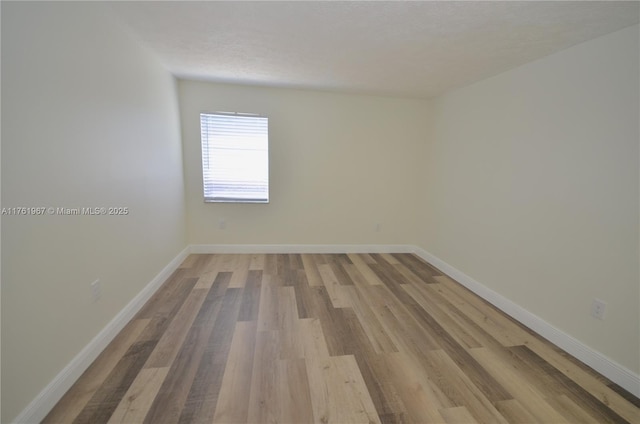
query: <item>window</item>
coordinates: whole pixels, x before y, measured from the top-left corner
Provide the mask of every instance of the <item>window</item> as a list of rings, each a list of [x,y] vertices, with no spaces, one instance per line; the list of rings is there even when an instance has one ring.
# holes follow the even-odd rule
[[[234,202],[269,203],[268,122],[268,118],[263,116],[235,113],[200,113],[204,195],[205,202]]]

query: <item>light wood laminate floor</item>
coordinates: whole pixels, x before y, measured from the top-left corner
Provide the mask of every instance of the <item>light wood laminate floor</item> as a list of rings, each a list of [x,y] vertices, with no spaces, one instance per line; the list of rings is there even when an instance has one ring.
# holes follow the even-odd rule
[[[105,350],[47,416],[44,422],[85,423],[399,423],[640,423],[639,400],[562,351],[543,340],[412,254],[356,254],[320,255],[312,254],[236,255],[191,255]]]

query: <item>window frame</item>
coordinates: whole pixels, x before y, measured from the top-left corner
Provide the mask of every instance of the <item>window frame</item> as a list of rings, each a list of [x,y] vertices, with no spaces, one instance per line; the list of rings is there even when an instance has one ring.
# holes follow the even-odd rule
[[[202,191],[204,203],[242,203],[265,204],[270,203],[270,171],[269,166],[270,162],[269,151],[269,118],[261,114],[237,112],[203,112],[199,113],[200,123],[200,133],[202,177],[203,186]],[[256,122],[259,126],[264,125],[264,133],[258,133],[256,137],[264,137],[264,148],[261,144],[254,149],[237,149],[259,152],[253,160],[257,160],[260,168],[267,168],[259,171],[259,178],[253,181],[248,178],[236,180],[236,192],[225,197],[224,192],[216,191],[212,187],[224,180],[214,178],[223,176],[225,172],[242,172],[240,167],[230,167],[225,171],[214,173],[216,168],[212,162],[216,156],[212,153],[216,148],[211,145],[214,139],[213,130],[204,124],[206,119],[211,119],[206,125],[214,125],[215,117],[240,118],[256,118]],[[252,197],[237,196],[243,190],[242,182],[258,183],[255,187],[265,186],[260,190],[254,191],[259,195]],[[240,131],[234,134],[230,133],[230,137],[244,137],[253,132],[250,123],[245,126],[238,124]],[[217,150],[233,150],[219,146]],[[264,120],[264,124],[260,124],[257,120]],[[251,185],[247,185],[245,190],[250,189]],[[229,141],[223,141],[222,146]],[[263,139],[256,142],[262,143]],[[260,162],[266,159],[266,163]]]

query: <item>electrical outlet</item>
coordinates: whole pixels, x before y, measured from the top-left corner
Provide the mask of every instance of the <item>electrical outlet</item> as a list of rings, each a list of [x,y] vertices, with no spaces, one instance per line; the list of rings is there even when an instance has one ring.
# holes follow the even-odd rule
[[[93,302],[97,302],[101,297],[101,284],[99,279],[97,279],[92,283],[91,284],[91,290],[92,300]]]
[[[375,232],[380,232],[381,230],[381,225],[380,223],[376,223],[375,226]]]
[[[222,230],[226,229],[226,220],[222,219],[220,219],[218,224],[218,228]]]
[[[591,307],[591,316],[598,319],[603,320],[605,319],[606,304],[604,301],[597,299],[593,299],[593,301]]]

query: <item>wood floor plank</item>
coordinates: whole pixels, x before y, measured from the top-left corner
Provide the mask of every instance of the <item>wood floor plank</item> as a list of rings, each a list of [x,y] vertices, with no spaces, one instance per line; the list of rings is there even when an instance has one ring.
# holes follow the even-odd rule
[[[236,259],[241,255],[233,254],[219,254],[217,261],[217,265],[219,272],[234,272],[236,267]]]
[[[345,334],[347,338],[344,342],[344,351],[354,356],[363,379],[379,416],[389,420],[390,418],[397,419],[408,415],[398,392],[393,385],[389,376],[387,366],[382,355],[377,352],[373,343],[363,327],[366,325],[355,312],[349,309],[342,309],[342,326],[345,330]]]
[[[530,413],[522,406],[518,400],[514,399],[495,402],[496,408],[500,413],[509,423],[518,424],[527,424],[540,422],[537,418]]]
[[[377,285],[362,291],[372,310],[378,319],[385,332],[391,339],[398,350],[417,353],[441,348],[438,341],[430,334],[428,330],[419,326],[419,324],[404,305],[400,303],[384,285],[380,286]]]
[[[146,341],[144,342],[136,342],[131,346],[120,360],[101,386],[94,394],[87,404],[73,421],[74,424],[89,423],[106,423],[114,412],[132,383],[139,373],[151,352],[156,345],[156,341]]]
[[[288,254],[276,254],[276,275],[280,276],[283,281],[287,280],[287,276],[291,269],[290,262]]]
[[[279,405],[279,422],[288,423],[309,423],[313,422],[313,412],[309,384],[306,369],[305,359],[282,360],[276,361],[277,371],[277,381],[275,389],[278,393]]]
[[[191,255],[195,256],[195,260],[189,267],[185,268],[184,278],[196,278],[200,276],[203,272],[209,270],[209,266],[211,261],[215,255],[205,254]]]
[[[302,358],[304,355],[304,344],[299,335],[299,318],[297,308],[297,303],[295,297],[295,289],[289,286],[277,288],[278,308],[278,321],[277,328],[279,336],[279,359],[289,359]]]
[[[249,397],[251,382],[257,325],[256,321],[244,321],[236,324],[223,377],[213,420],[214,423],[247,423]]]
[[[508,338],[514,346],[525,344],[534,337],[533,333],[510,317],[505,314],[489,303],[485,300],[473,293],[468,289],[459,284],[447,276],[437,276],[433,278],[438,281],[443,286],[460,297],[466,302],[474,307],[478,310],[484,311],[485,317],[492,321],[501,327],[503,332]]]
[[[343,258],[340,258],[340,254],[335,256],[337,257],[330,261],[329,264],[336,278],[338,283],[343,286],[351,286],[355,284],[350,277],[345,271],[344,266],[349,265],[353,265],[350,260],[345,254]]]
[[[350,307],[348,294],[345,288],[339,282],[334,272],[331,264],[322,264],[317,266],[320,276],[329,295],[332,304],[334,308]]]
[[[248,422],[262,423],[277,422],[311,422],[312,412],[310,405],[309,388],[306,374],[305,359],[299,358],[280,360],[280,352],[279,331],[258,331],[257,336],[250,393],[249,395]],[[309,339],[310,347],[315,347],[317,340]],[[310,322],[315,320],[303,320]]]
[[[159,341],[195,285],[197,278],[183,278],[178,281],[170,280],[170,284],[163,285],[159,297],[163,302],[156,302],[154,307],[148,315],[152,317],[138,337],[137,341],[130,347],[120,359],[119,362],[75,419],[75,423],[92,422],[106,422],[114,411],[138,373],[146,362]],[[195,264],[203,263],[203,261],[195,260]],[[168,297],[166,293],[172,294]]]
[[[452,337],[461,345],[466,348],[482,347],[482,344],[467,329],[459,325],[452,317],[453,308],[448,308],[444,310],[429,296],[427,290],[421,290],[421,286],[416,286],[412,283],[401,287],[419,304],[421,308],[428,312],[447,332]]]
[[[640,408],[640,398],[635,397],[634,395],[625,389],[618,385],[614,383],[609,381],[609,382],[605,381],[606,386],[611,390],[612,390],[637,408]]]
[[[405,285],[409,283],[393,266],[380,259],[380,262],[376,264],[370,265],[371,269],[377,274],[379,278],[386,286],[389,290],[402,304],[407,305],[415,304],[416,302],[402,289],[402,285]]]
[[[466,312],[464,306],[448,299],[441,295],[442,289],[439,284],[429,284],[418,287],[414,286],[423,296],[419,298],[430,305],[428,309],[436,319],[442,319],[443,326],[447,326],[446,322],[450,322],[452,326],[451,335],[458,340],[460,344],[469,348],[480,347],[489,347],[496,351],[505,350],[505,346],[498,340],[503,338],[503,333],[495,334],[491,333],[492,325],[488,319],[481,322],[477,321],[477,316],[472,317]],[[513,345],[513,340],[506,338],[507,346]],[[446,315],[439,317],[438,310],[439,309]],[[471,339],[465,338],[464,334],[469,334]],[[459,302],[465,302],[458,298]],[[411,287],[406,285],[405,289]]]
[[[536,387],[545,394],[549,401],[557,399],[563,396],[567,398],[563,403],[569,408],[555,407],[571,421],[582,421],[582,412],[586,411],[600,423],[621,423],[626,421],[602,402],[571,380],[526,346],[509,347],[514,359],[518,361],[521,369],[528,368],[532,386]],[[570,406],[575,402],[580,406],[580,412],[577,416],[572,413],[578,409]]]
[[[396,265],[401,264],[401,263],[397,258],[392,255],[388,253],[382,253],[378,255],[388,263],[395,266]]]
[[[541,395],[528,384],[522,384],[525,379],[513,369],[500,362],[490,350],[486,348],[477,348],[470,350],[472,356],[477,360],[481,367],[491,375],[513,395],[513,398],[518,400],[527,410],[532,415],[540,422],[566,423],[570,423],[567,419],[549,405]]]
[[[306,373],[305,360],[301,358],[282,360],[278,359],[278,331],[263,331],[257,333],[256,347],[251,380],[251,390],[249,395],[248,418],[248,423],[269,423],[273,422],[292,423],[312,422],[312,410],[310,404],[309,386]]]
[[[249,269],[251,271],[264,270],[265,263],[265,259],[266,259],[264,254],[252,254],[250,258]]]
[[[315,358],[317,359],[330,357],[326,342],[320,322],[320,320],[316,318],[309,318],[307,319],[301,319],[298,326],[299,337],[303,348],[303,358]]]
[[[123,329],[83,374],[78,381],[62,398],[44,419],[42,423],[66,423],[71,422],[75,419],[117,364],[120,359],[131,346],[149,323],[150,319],[134,319]]]
[[[190,254],[45,418],[44,423],[256,423],[450,423],[640,423],[640,401],[598,373],[532,332],[413,254],[371,254]]]
[[[457,424],[462,423],[469,424],[480,423],[474,419],[465,406],[458,406],[460,407],[445,408],[440,410],[441,414],[445,420],[446,423],[453,424]]]
[[[160,368],[169,367],[181,346],[184,339],[206,297],[208,292],[208,289],[194,289],[185,300],[183,304],[170,324],[165,331],[145,364],[145,368]]]
[[[413,306],[415,315],[419,317],[426,326],[439,335],[440,344],[442,348],[447,354],[483,392],[492,402],[513,398],[510,393],[495,379],[493,375],[480,366],[472,355],[465,349],[443,328],[424,310]]]
[[[394,371],[390,370],[383,355],[372,354],[370,352],[366,354],[361,353],[354,355],[359,368],[377,412],[382,422],[403,422],[408,421],[409,416],[403,402],[398,389],[394,385],[391,376]]]
[[[214,282],[218,272],[214,270],[207,270],[209,271],[204,271],[198,279],[193,289],[210,289]]]
[[[143,307],[138,312],[134,318],[151,318],[154,316],[158,315],[159,310],[164,307],[169,306],[170,302],[178,292],[184,289],[184,285],[180,283],[184,280],[184,275],[188,269],[182,268],[178,268],[168,279]]]
[[[425,281],[414,273],[402,263],[394,264],[394,268],[408,281],[416,285],[421,285],[425,284],[433,283],[433,281]]]
[[[305,273],[304,269],[300,269],[296,271],[296,283],[294,287],[295,296],[297,304],[298,314],[300,318],[311,318],[309,315],[309,311],[306,310],[304,301],[300,295],[299,291],[301,287],[309,287],[308,281]]]
[[[407,354],[400,352],[384,355],[388,368],[395,370],[391,375],[392,381],[398,391],[403,403],[412,422],[421,423],[441,423],[446,422],[439,411],[442,408],[453,406],[446,400],[444,405],[438,401],[446,397],[436,394],[433,390],[432,384],[428,383],[428,380],[419,378],[414,371],[415,363]]]
[[[194,410],[193,402],[189,397],[195,388],[199,388],[196,372],[200,370],[201,361],[207,349],[213,341],[212,331],[219,315],[226,312],[222,307],[229,303],[225,297],[227,287],[231,277],[230,273],[221,272],[217,276],[213,286],[208,293],[193,323],[177,356],[171,365],[170,369],[145,419],[146,423],[165,422],[177,423],[182,416]]]
[[[428,361],[426,364],[428,375],[433,379],[435,383],[456,405],[465,406],[467,410],[478,422],[485,423],[506,423],[508,422],[502,414],[496,409],[494,405],[501,401],[491,402],[486,395],[453,360],[446,352],[442,350],[427,352]]]
[[[261,290],[263,274],[261,270],[250,270],[247,275],[246,282],[242,296],[242,302],[239,313],[238,320],[241,321],[256,321],[258,317]]]
[[[229,284],[229,288],[244,288],[246,283],[247,277],[249,270],[251,257],[248,255],[236,255],[235,260],[234,266],[232,271],[233,273],[232,278]]]
[[[304,269],[303,263],[302,261],[301,254],[289,254],[289,265],[291,270],[299,270]]]
[[[202,275],[211,271],[215,271],[216,273],[219,271],[218,262],[220,259],[220,255],[218,254],[210,254],[212,255],[207,255],[208,259],[207,263],[206,264],[202,270],[201,275]]]
[[[254,359],[253,361],[251,383],[249,395],[248,422],[261,423],[267,423],[278,422],[279,416],[279,400],[278,393],[274,390],[277,385],[278,374],[275,364],[279,359],[278,330],[268,330],[262,331],[258,328],[256,335]]]
[[[187,256],[184,261],[180,264],[179,268],[191,268],[195,263],[198,259],[200,255],[192,254]]]
[[[345,330],[345,334],[346,338],[343,342],[346,354],[361,355],[364,357],[368,357],[376,355],[375,349],[364,329],[362,323],[352,308],[342,310],[341,318],[342,324]]]
[[[572,422],[598,424],[604,422],[590,414],[566,395],[562,394],[552,399],[552,406],[558,410],[565,417]],[[619,422],[624,422],[624,420],[620,420]]]
[[[365,278],[371,285],[383,285],[383,283],[368,265],[371,265],[367,263],[362,255],[354,254],[348,254],[349,258],[358,270]],[[375,263],[375,260],[369,255],[367,255],[367,259]]]
[[[185,278],[174,284],[177,289],[169,288],[162,294],[163,300],[154,309],[151,313],[137,315],[137,317],[149,316],[151,320],[141,335],[139,340],[151,340],[158,341],[162,336],[181,307],[185,300],[189,295],[197,282],[197,278]]]
[[[163,368],[150,368],[142,369],[127,391],[116,409],[109,419],[108,424],[127,423],[142,423],[150,408],[169,370],[169,366]]]
[[[312,255],[308,254],[301,255],[301,259],[303,263],[304,270],[306,274],[309,286],[323,286],[322,280],[317,269],[317,266],[314,259]]]
[[[354,354],[357,363],[370,396],[374,402],[377,412],[386,416],[402,416],[406,413],[394,390],[390,387],[389,380],[386,376],[382,362],[376,358],[375,350],[368,339],[361,322],[351,309],[340,309],[334,315],[334,324],[341,329],[339,335],[342,348],[339,354]],[[305,345],[305,358],[317,358],[317,355],[310,356],[310,351]],[[323,342],[320,350],[325,350]]]
[[[345,271],[349,276],[354,285],[361,289],[370,285],[366,278],[353,263],[349,264],[344,264],[343,267]]]
[[[307,312],[306,316],[310,318],[315,318],[319,319],[326,342],[329,353],[334,356],[347,354],[343,342],[345,339],[345,331],[342,318],[342,309],[334,309],[325,287],[295,287],[296,296],[299,296],[298,303],[302,303]]]
[[[381,423],[361,375],[354,357],[350,356],[340,356],[323,359],[308,359],[306,363],[313,411],[314,423]]]
[[[167,385],[165,393],[169,398],[176,390],[181,394],[180,399],[168,398],[163,399],[159,397],[157,414],[150,421],[147,415],[148,423],[164,421],[163,415],[169,413],[173,415],[174,411],[160,406],[172,403],[185,405],[179,412],[178,422],[182,423],[197,422],[212,422],[223,376],[242,299],[242,289],[234,288],[227,288],[222,297],[218,299],[219,309],[215,315],[215,322],[206,327],[210,333],[200,357],[195,356],[196,362],[189,361],[188,351],[184,349],[184,365],[176,368],[174,387]],[[187,372],[188,378],[182,378],[186,381],[181,384],[180,372]],[[168,380],[174,374],[170,373]],[[196,346],[203,346],[198,343]]]
[[[436,293],[445,298],[467,317],[492,336],[504,346],[516,346],[526,344],[530,338],[524,331],[516,326],[495,311],[492,306],[486,304],[480,299],[475,299],[471,302],[468,294],[460,288],[453,287],[449,281],[448,277],[433,277],[443,283],[427,285],[426,289]]]
[[[419,277],[424,283],[431,283],[436,282],[433,277],[437,276],[442,275],[438,270],[430,266],[418,258],[414,255],[400,254],[394,254],[393,256],[412,273]]]
[[[264,274],[261,283],[261,288],[258,311],[258,331],[275,330],[279,330],[278,305],[278,286],[273,284],[273,276]]]
[[[632,423],[640,420],[640,409],[604,384],[592,373],[587,372],[573,361],[568,359],[559,353],[543,340],[532,338],[526,345],[530,349],[579,386],[628,422]]]
[[[362,292],[354,287],[350,287],[346,289],[350,299],[350,303],[362,326],[371,344],[377,353],[393,352],[397,352],[398,349],[393,342],[370,307],[365,297],[363,297]]]
[[[263,273],[272,277],[277,275],[277,259],[278,255],[274,254],[266,254],[265,259]]]

